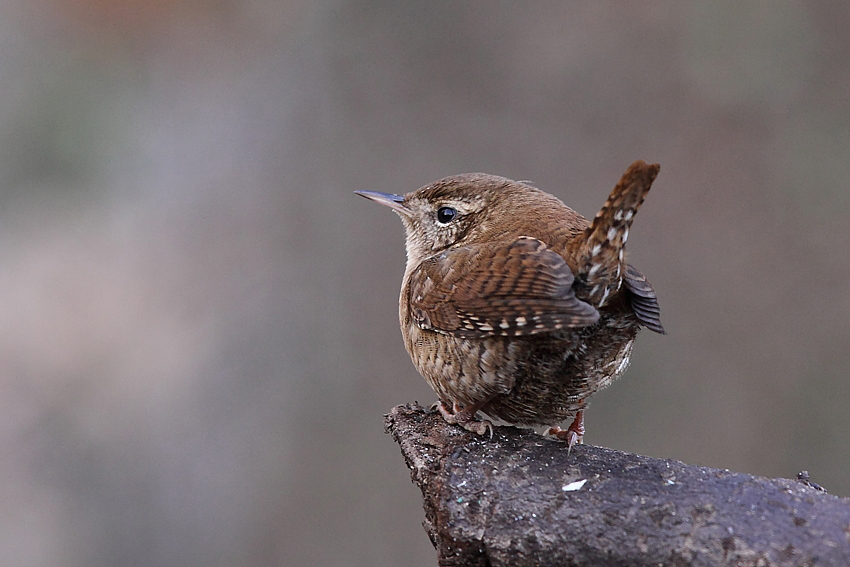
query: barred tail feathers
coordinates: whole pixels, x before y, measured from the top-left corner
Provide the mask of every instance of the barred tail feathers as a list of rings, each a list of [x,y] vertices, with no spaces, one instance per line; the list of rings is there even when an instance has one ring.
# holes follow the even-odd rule
[[[658,173],[660,166],[639,160],[633,163],[623,175],[586,231],[586,236],[577,255],[579,260],[577,279],[581,283],[579,297],[594,306],[601,307],[605,304],[609,296],[620,288],[626,271],[625,254],[624,249],[634,217]]]

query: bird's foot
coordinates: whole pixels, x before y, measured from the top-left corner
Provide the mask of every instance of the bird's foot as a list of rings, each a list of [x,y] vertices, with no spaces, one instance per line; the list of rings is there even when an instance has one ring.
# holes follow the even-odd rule
[[[585,431],[584,419],[583,414],[583,410],[579,410],[570,426],[565,430],[556,426],[548,429],[547,434],[552,435],[568,443],[568,453],[574,445],[583,443],[583,438]]]
[[[459,425],[468,431],[473,432],[479,435],[483,435],[488,432],[491,440],[493,435],[493,424],[488,420],[476,420],[477,411],[487,402],[471,404],[461,408],[454,402],[450,411],[444,402],[439,401],[435,404],[437,409],[448,424]]]

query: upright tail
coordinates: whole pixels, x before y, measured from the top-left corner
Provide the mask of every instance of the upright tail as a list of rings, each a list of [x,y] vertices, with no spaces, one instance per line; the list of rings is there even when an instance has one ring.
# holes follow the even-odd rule
[[[585,238],[581,241],[574,257],[578,257],[577,296],[596,307],[602,307],[611,295],[621,287],[626,271],[625,253],[624,248],[634,216],[641,205],[660,169],[659,164],[648,164],[640,160],[633,163],[623,175],[603,206],[586,231]]]

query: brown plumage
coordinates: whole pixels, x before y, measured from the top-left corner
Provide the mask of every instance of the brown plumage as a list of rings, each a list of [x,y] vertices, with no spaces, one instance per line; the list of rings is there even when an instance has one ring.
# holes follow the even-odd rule
[[[401,217],[406,231],[407,261],[400,298],[400,322],[405,345],[416,367],[440,398],[439,408],[447,420],[482,434],[491,428],[490,422],[476,420],[476,411],[514,424],[554,426],[568,418],[574,421],[566,431],[553,427],[549,431],[574,445],[584,434],[583,413],[588,397],[620,376],[628,365],[634,340],[640,325],[663,334],[657,298],[650,284],[638,270],[626,263],[624,249],[632,221],[660,168],[638,160],[627,170],[592,223],[554,197],[529,185],[486,174],[464,174],[446,178],[403,196],[364,191],[361,195],[393,208]]]

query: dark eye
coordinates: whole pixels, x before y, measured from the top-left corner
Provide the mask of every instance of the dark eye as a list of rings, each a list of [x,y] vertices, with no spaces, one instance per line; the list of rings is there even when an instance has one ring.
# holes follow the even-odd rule
[[[437,219],[440,223],[445,224],[449,223],[454,219],[458,212],[454,208],[448,207],[440,207],[437,212]]]

